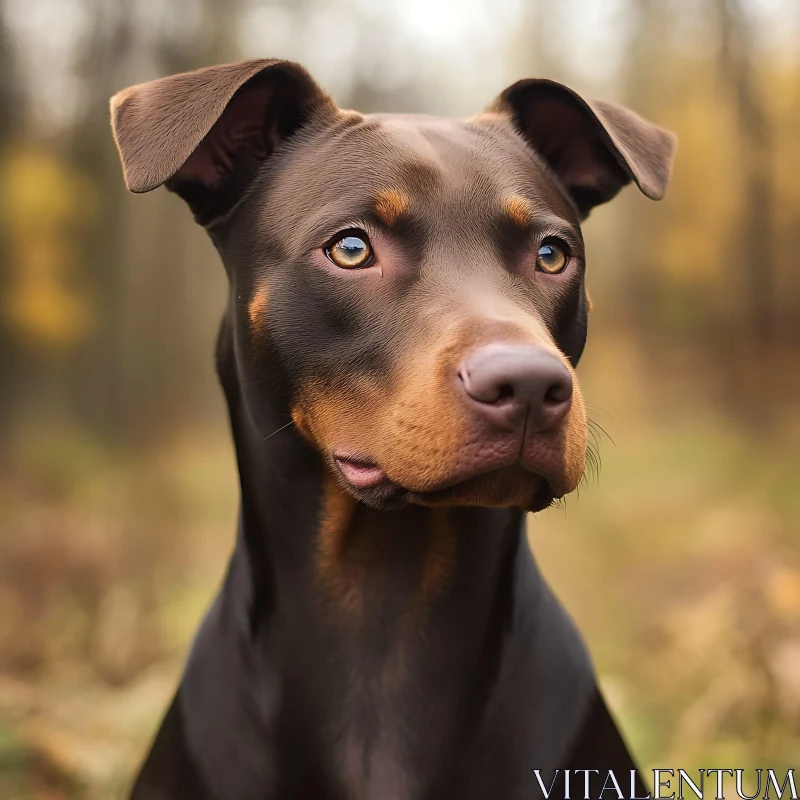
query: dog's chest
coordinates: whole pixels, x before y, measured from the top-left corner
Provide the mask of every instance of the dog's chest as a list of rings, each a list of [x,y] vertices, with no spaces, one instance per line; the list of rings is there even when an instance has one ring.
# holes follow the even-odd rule
[[[353,800],[411,800],[418,796],[416,779],[403,760],[396,727],[390,724],[370,739],[365,738],[361,731],[350,730],[343,739],[338,758],[342,783],[347,797]]]
[[[414,705],[413,684],[394,653],[387,658],[381,670],[368,676],[354,671],[351,677],[344,698],[341,727],[334,750],[334,766],[346,797],[353,800],[411,800],[419,796],[420,773],[416,766],[415,750],[420,744],[419,733],[412,733],[415,728],[412,709]]]

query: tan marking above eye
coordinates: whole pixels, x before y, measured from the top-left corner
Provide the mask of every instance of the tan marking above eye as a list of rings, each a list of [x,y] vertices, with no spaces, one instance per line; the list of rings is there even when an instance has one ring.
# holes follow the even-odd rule
[[[504,202],[503,207],[504,212],[520,227],[524,227],[530,224],[533,218],[533,212],[528,201],[524,198],[517,195],[509,196]]]
[[[408,210],[410,203],[409,197],[403,192],[396,190],[387,190],[378,194],[374,206],[375,212],[380,218],[384,222],[388,225],[394,224],[400,216]]]

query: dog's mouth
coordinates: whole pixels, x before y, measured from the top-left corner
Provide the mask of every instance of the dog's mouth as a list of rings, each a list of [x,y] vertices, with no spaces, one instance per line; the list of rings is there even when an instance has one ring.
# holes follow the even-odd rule
[[[389,482],[387,475],[381,467],[375,463],[364,459],[358,459],[335,455],[334,460],[341,474],[351,487],[361,490],[369,490],[378,487],[382,484]]]
[[[531,488],[524,500],[507,504],[524,506],[528,511],[539,511],[549,506],[558,496],[547,479],[524,468],[519,464],[513,464],[503,467],[492,467],[482,472],[457,479],[449,484],[426,491],[411,490],[392,481],[380,465],[367,458],[338,455],[334,454],[333,460],[348,489],[360,500],[369,506],[386,510],[410,504],[429,506],[454,505],[473,505],[472,497],[482,497],[484,484],[491,484],[496,487],[515,482],[527,484]],[[506,505],[498,495],[497,502],[479,504],[496,505]]]

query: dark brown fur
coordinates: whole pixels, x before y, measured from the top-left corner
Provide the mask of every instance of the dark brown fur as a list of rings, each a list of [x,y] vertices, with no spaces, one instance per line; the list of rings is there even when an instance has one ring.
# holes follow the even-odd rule
[[[410,115],[366,115],[340,110],[300,66],[284,61],[260,60],[198,70],[126,89],[112,99],[112,123],[128,188],[139,193],[164,185],[185,199],[221,254],[232,288],[217,350],[218,369],[229,407],[243,493],[238,538],[226,581],[195,642],[181,686],[133,790],[133,797],[238,800],[366,798],[380,800],[527,798],[539,793],[530,769],[585,768],[631,770],[633,762],[603,703],[581,640],[537,571],[525,538],[523,516],[576,489],[586,465],[586,418],[575,369],[584,347],[588,308],[581,220],[632,180],[651,199],[663,197],[675,145],[672,135],[619,106],[587,99],[552,81],[526,79],[505,90],[486,112],[462,121]],[[572,388],[557,422],[545,424],[525,405],[500,420],[465,389],[464,360],[497,344],[542,357]],[[362,269],[341,269],[325,253],[338,234],[355,229],[370,240],[375,259]],[[567,268],[555,275],[537,269],[537,248],[554,240],[569,254]],[[342,459],[382,469],[382,481],[359,488],[342,468]]]

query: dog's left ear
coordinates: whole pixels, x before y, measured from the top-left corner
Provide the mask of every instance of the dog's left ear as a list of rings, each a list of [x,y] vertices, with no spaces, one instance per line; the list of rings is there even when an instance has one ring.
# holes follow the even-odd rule
[[[516,127],[548,164],[569,193],[584,219],[595,205],[608,202],[632,179],[647,197],[658,201],[664,196],[671,169],[676,143],[674,134],[645,120],[627,108],[603,101],[584,99],[566,86],[546,79],[528,79],[517,82],[505,90],[487,110],[511,115]]]

